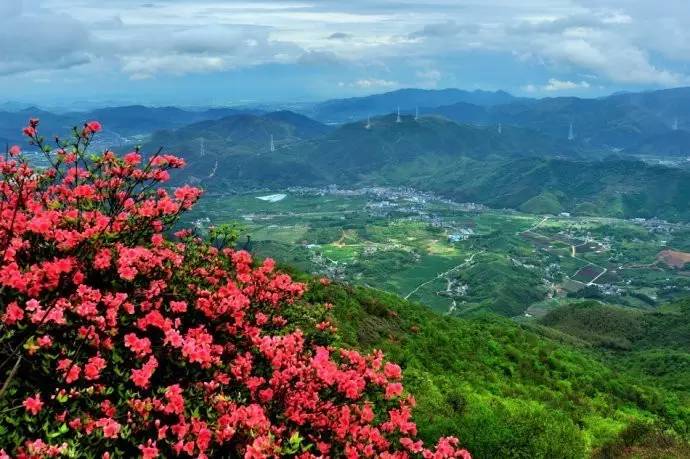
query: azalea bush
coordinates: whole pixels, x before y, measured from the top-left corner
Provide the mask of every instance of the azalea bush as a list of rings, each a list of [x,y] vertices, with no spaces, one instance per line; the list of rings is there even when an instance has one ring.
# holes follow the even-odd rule
[[[276,270],[271,259],[256,264],[249,253],[205,242],[185,229],[170,233],[181,215],[199,199],[201,190],[187,186],[171,190],[164,188],[170,171],[185,166],[182,158],[158,153],[146,156],[136,150],[121,157],[110,151],[92,155],[92,140],[102,127],[95,121],[74,130],[70,139],[49,144],[38,133],[39,120],[31,120],[23,131],[35,149],[44,154],[51,167],[35,170],[15,145],[0,161],[0,384],[0,457],[250,457],[423,457],[427,458],[470,457],[455,438],[442,438],[434,448],[427,449],[416,437],[416,427],[410,415],[415,401],[402,387],[400,366],[385,361],[380,351],[365,356],[353,350],[334,347],[328,304],[307,304],[301,296],[309,287]]]

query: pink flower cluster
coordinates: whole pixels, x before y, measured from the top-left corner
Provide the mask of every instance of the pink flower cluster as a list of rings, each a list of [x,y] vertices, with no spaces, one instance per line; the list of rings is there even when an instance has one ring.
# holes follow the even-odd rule
[[[93,136],[103,128],[97,121],[86,123],[70,142],[60,142],[49,149],[38,134],[38,120],[32,120],[23,132],[45,153],[52,166],[46,170],[33,170],[14,146],[0,163],[0,297],[4,362],[0,371],[21,406],[13,406],[9,397],[0,398],[0,413],[23,410],[12,429],[0,433],[1,457],[34,458],[67,455],[73,450],[88,456],[157,458],[174,456],[266,458],[291,455],[302,458],[331,457],[433,458],[470,457],[454,437],[440,439],[436,447],[428,450],[418,438],[412,416],[413,398],[403,390],[401,367],[387,362],[379,351],[366,356],[355,351],[316,344],[315,336],[336,333],[336,327],[323,314],[304,332],[289,321],[284,309],[315,308],[301,299],[306,286],[277,271],[271,259],[257,265],[248,252],[214,248],[183,230],[176,241],[166,238],[166,231],[200,198],[201,190],[187,186],[169,192],[159,184],[169,179],[168,170],[184,166],[184,160],[168,155],[143,156],[138,150],[121,157],[110,151],[92,158],[90,148]],[[323,278],[313,285],[329,285]]]

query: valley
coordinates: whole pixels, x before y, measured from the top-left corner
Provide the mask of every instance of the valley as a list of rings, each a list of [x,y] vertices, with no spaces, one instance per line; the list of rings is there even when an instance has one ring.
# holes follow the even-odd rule
[[[251,248],[260,256],[272,256],[280,262],[314,273],[395,293],[407,299],[427,305],[442,314],[464,315],[487,310],[524,321],[536,320],[555,308],[579,298],[587,298],[647,311],[690,292],[690,271],[686,267],[690,225],[654,219],[623,219],[572,216],[567,213],[547,216],[507,210],[490,209],[477,203],[462,203],[411,189],[373,187],[354,189],[342,189],[333,186],[321,188],[294,187],[277,192],[206,196],[185,222],[192,223],[203,233],[212,225],[238,221],[242,228],[241,246],[246,235],[251,236]]]
[[[487,207],[475,202],[457,202],[433,193],[407,188],[372,187],[342,188],[333,185],[322,187],[292,187],[229,195],[208,193],[182,223],[205,236],[214,225],[233,223],[239,237],[236,248],[250,250],[259,258],[271,256],[283,267],[305,279],[327,277],[333,281],[313,282],[307,298],[312,301],[339,304],[333,314],[339,338],[348,345],[385,351],[403,363],[407,383],[416,393],[421,436],[434,439],[441,425],[466,439],[477,457],[672,458],[688,456],[687,432],[690,356],[687,351],[690,283],[690,225],[653,218],[616,218],[535,213]]]

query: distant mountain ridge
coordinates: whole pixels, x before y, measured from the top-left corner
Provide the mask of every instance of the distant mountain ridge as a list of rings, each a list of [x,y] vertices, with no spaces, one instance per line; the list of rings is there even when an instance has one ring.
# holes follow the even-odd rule
[[[394,112],[398,107],[403,111],[408,113],[413,112],[418,107],[440,106],[456,103],[468,103],[481,106],[490,106],[508,103],[518,99],[504,91],[484,91],[480,90],[468,91],[457,89],[428,90],[407,88],[386,93],[354,98],[330,100],[317,104],[309,114],[315,118],[325,122],[335,122],[339,123],[353,121],[371,116],[379,116]]]
[[[259,153],[263,151],[270,151],[271,137],[276,149],[288,144],[325,135],[330,132],[333,128],[296,113],[287,111],[280,111],[259,115],[244,113],[227,116],[218,119],[202,121],[175,129],[156,132],[150,140],[150,144],[158,144],[166,148],[176,147],[182,150],[188,150],[191,143],[196,143],[203,138],[205,144],[205,151],[210,154],[228,154],[244,152]]]
[[[690,132],[690,88],[673,89],[643,93],[628,93],[593,99],[570,97],[519,100],[506,104],[491,106],[481,106],[464,103],[458,103],[435,107],[429,106],[422,109],[423,113],[433,113],[442,115],[459,122],[479,124],[507,124],[529,128],[556,139],[566,141],[572,123],[576,142],[588,147],[604,150],[621,150],[630,154],[650,154],[650,143],[659,149],[653,153],[659,156],[690,154],[690,141],[676,132]],[[664,138],[676,138],[666,142]]]
[[[217,108],[198,111],[192,111],[174,107],[148,107],[137,105],[133,106],[112,107],[94,110],[86,114],[91,119],[98,119],[107,127],[124,135],[140,133],[142,129],[151,132],[162,129],[170,129],[208,120],[214,120],[248,112],[227,108]],[[85,115],[79,114],[67,114],[72,118]]]
[[[403,115],[411,115],[416,113],[440,115],[462,124],[472,124],[484,126],[514,126],[529,129],[560,143],[569,142],[577,144],[578,148],[634,155],[657,156],[690,156],[690,87],[635,93],[621,93],[599,98],[558,97],[538,99],[518,98],[504,91],[467,91],[456,89],[427,90],[423,89],[405,89],[362,97],[331,100],[300,108],[300,113],[320,122],[330,124],[343,124],[396,113],[398,106]],[[31,115],[41,118],[44,132],[48,135],[61,132],[88,119],[99,119],[112,134],[126,137],[173,129],[208,120],[216,120],[239,114],[258,114],[269,113],[262,109],[217,108],[204,110],[191,110],[172,107],[149,107],[135,105],[120,107],[110,107],[90,111],[57,114],[31,107],[13,111],[0,111],[0,141],[11,143],[21,142],[20,129]],[[567,141],[571,123],[575,139]],[[21,104],[11,103],[7,108],[19,108]]]
[[[35,107],[30,107],[15,111],[0,111],[0,141],[10,144],[14,143],[23,144],[24,140],[21,134],[21,129],[27,122],[29,118],[39,118],[41,122],[41,130],[46,137],[50,138],[54,135],[63,133],[75,126],[81,126],[86,120],[100,120],[107,132],[121,136],[147,135],[162,129],[172,129],[185,126],[197,122],[219,119],[233,115],[245,113],[261,113],[257,110],[238,110],[230,108],[217,108],[197,111],[187,110],[175,107],[149,107],[138,105],[133,106],[107,107],[85,112],[73,112],[57,114],[39,109]]]
[[[531,129],[561,141],[567,140],[569,129],[573,125],[574,141],[585,147],[599,149],[603,151],[622,151],[629,154],[650,154],[650,149],[657,148],[656,156],[667,156],[690,155],[690,141],[673,133],[679,131],[690,132],[690,87],[635,93],[621,93],[599,98],[557,97],[539,99],[517,98],[503,91],[464,91],[452,89],[438,90],[406,89],[363,97],[327,101],[316,105],[308,115],[325,122],[343,123],[393,113],[399,108],[403,114],[419,113],[441,115],[460,123],[486,125],[512,125]]]
[[[481,160],[496,158],[552,155],[560,153],[566,156],[579,156],[579,152],[569,148],[562,149],[555,143],[536,132],[521,128],[507,127],[500,132],[495,129],[462,124],[437,116],[424,116],[416,120],[413,116],[402,115],[399,123],[395,114],[371,119],[369,128],[363,121],[343,125],[324,138],[300,148],[298,155],[322,170],[334,181],[343,180],[355,180],[363,176],[374,174],[381,168],[405,164],[418,159],[439,158],[450,161],[459,157],[466,157]]]

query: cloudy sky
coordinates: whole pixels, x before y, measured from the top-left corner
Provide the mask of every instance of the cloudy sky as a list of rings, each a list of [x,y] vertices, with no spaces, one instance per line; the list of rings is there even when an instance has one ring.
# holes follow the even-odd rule
[[[58,103],[87,100],[135,103],[196,105],[309,100],[373,93],[404,87],[486,89],[504,89],[519,95],[544,96],[574,95],[596,96],[622,90],[648,89],[690,85],[690,3],[686,0],[419,0],[390,1],[386,0],[243,0],[0,0],[0,100]]]

